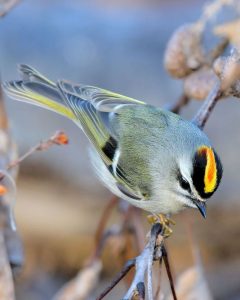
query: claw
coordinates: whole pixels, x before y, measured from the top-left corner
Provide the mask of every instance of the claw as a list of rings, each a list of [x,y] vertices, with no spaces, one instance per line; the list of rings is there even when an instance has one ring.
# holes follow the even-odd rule
[[[163,226],[163,235],[166,239],[168,237],[172,234],[173,230],[170,227],[169,225],[174,225],[176,224],[175,221],[172,220],[168,218],[162,214],[156,214],[152,215],[149,215],[147,216],[148,222],[152,225],[158,222]]]

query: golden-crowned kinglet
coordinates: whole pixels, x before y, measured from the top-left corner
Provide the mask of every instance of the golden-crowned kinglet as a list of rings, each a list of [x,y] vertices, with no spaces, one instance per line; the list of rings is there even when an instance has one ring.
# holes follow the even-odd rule
[[[136,206],[155,214],[163,213],[164,214],[175,213],[182,210],[186,207],[198,208],[203,216],[206,217],[206,199],[212,195],[219,185],[222,175],[222,166],[219,158],[206,135],[194,124],[169,111],[154,107],[143,102],[102,89],[96,87],[70,83],[66,81],[60,81],[54,83],[43,76],[37,71],[26,65],[20,65],[20,71],[24,75],[23,80],[6,82],[4,86],[5,91],[13,98],[43,107],[54,111],[71,119],[83,130],[93,146],[91,157],[97,173],[102,182],[115,194]]]

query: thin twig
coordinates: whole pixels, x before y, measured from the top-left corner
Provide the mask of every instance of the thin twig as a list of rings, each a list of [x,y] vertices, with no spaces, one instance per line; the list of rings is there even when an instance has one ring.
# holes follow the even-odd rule
[[[168,277],[170,284],[171,290],[173,297],[174,300],[177,300],[176,292],[175,291],[173,279],[170,267],[168,256],[165,246],[163,244],[162,249],[162,255],[165,265]]]
[[[95,235],[95,239],[96,249],[97,247],[97,246],[100,242],[102,238],[104,230],[105,230],[106,226],[107,223],[112,212],[112,211],[117,204],[119,200],[119,199],[117,196],[113,195],[112,197],[105,208],[102,214],[99,222],[97,228]]]
[[[120,200],[114,195],[109,202],[104,210],[102,215],[100,219],[99,225],[95,235],[95,248],[89,258],[87,258],[83,268],[74,279],[65,284],[63,288],[59,291],[53,299],[58,300],[77,298],[81,298],[80,295],[89,295],[96,285],[99,279],[100,273],[98,266],[102,252],[107,242],[111,237],[116,236],[121,236],[125,231],[129,230],[129,226],[125,225],[129,223],[130,215],[129,213],[130,209],[124,210],[122,214],[123,218],[122,223],[118,226],[113,226],[106,230],[106,225],[113,209]],[[129,261],[129,266],[127,263],[126,272],[130,266],[132,261]],[[119,280],[125,276],[123,269],[123,273],[119,276],[121,277]],[[108,288],[106,292],[107,294],[112,288]],[[91,276],[88,276],[89,272],[91,273]],[[95,271],[95,276],[92,275]]]
[[[224,38],[211,50],[211,51],[209,55],[209,65],[211,66],[215,59],[219,57],[225,50],[229,44],[229,43],[228,39]]]
[[[157,223],[152,226],[151,233],[149,241],[139,256],[134,259],[128,261],[127,263],[119,274],[111,283],[101,294],[96,300],[100,300],[108,294],[113,288],[129,271],[134,265],[136,270],[135,275],[131,285],[127,292],[123,298],[124,299],[132,299],[132,297],[137,295],[139,299],[144,299],[145,295],[145,284],[144,286],[145,278],[146,271],[148,275],[148,296],[150,300],[153,299],[152,292],[152,284],[151,271],[149,271],[151,265],[152,269],[152,264],[154,260],[160,260],[159,252],[156,248],[160,247],[161,249],[163,239],[159,239],[162,241],[159,244],[157,241],[158,236],[162,234],[163,229],[160,223]]]
[[[167,105],[167,110],[169,110],[174,113],[179,114],[181,109],[189,103],[190,99],[184,94],[182,94],[177,100],[176,102],[168,106]]]
[[[156,249],[155,245],[156,246],[161,248],[162,244],[157,244],[156,242],[159,235],[162,235],[162,231],[163,229],[160,223],[155,223],[152,227],[149,241],[140,255],[136,258],[136,262],[135,267],[136,269],[134,278],[130,287],[127,292],[123,298],[124,299],[131,299],[137,289],[137,284],[145,281],[145,276],[146,272],[149,277],[148,280],[148,294],[149,300],[152,300],[152,288],[151,271],[149,271],[149,269],[150,261],[152,266],[152,264],[156,257],[154,255],[155,253],[159,254],[159,251],[155,251]],[[159,259],[159,257],[156,258]]]
[[[122,279],[126,276],[131,269],[135,266],[136,260],[137,259],[132,259],[127,262],[121,271],[111,283],[96,299],[96,300],[100,300],[104,298],[121,280]]]
[[[192,122],[196,125],[202,130],[205,125],[205,124],[209,117],[217,102],[223,95],[223,93],[221,89],[220,81],[217,81],[214,88],[210,93],[204,102],[202,106],[196,115],[193,119]]]
[[[84,266],[73,279],[66,283],[57,293],[52,300],[82,299],[86,299],[95,288],[98,283],[100,278],[100,274],[102,270],[102,264],[100,256],[104,247],[106,243],[110,237],[115,236],[121,234],[121,228],[113,227],[104,233],[98,245],[97,252],[95,249],[92,255],[88,258],[84,264]]]
[[[16,166],[22,162],[24,160],[37,151],[43,151],[48,150],[51,146],[56,145],[64,145],[68,144],[68,138],[66,134],[62,131],[56,131],[50,138],[44,141],[42,141],[35,146],[31,148],[24,154],[14,161],[10,163],[7,167],[7,171],[8,170]]]

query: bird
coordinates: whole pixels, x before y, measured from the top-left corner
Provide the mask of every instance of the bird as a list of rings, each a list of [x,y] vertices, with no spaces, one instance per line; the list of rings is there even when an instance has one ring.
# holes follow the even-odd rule
[[[177,213],[187,208],[197,208],[205,219],[207,201],[217,189],[222,178],[223,168],[219,157],[206,134],[192,122],[184,119],[168,110],[156,107],[141,101],[106,90],[98,87],[72,83],[65,80],[59,80],[55,83],[30,66],[23,64],[18,67],[23,79],[10,81],[3,83],[4,90],[11,98],[39,106],[53,111],[70,119],[85,133],[91,144],[90,153],[91,161],[98,176],[102,183],[114,194],[133,205],[151,213],[153,217],[159,216],[159,220],[167,228],[170,222],[167,216]]]

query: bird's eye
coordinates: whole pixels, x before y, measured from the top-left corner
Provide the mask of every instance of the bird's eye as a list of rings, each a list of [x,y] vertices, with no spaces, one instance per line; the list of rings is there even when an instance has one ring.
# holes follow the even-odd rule
[[[190,185],[188,181],[184,178],[181,176],[180,175],[179,181],[182,188],[188,191],[191,191]]]

